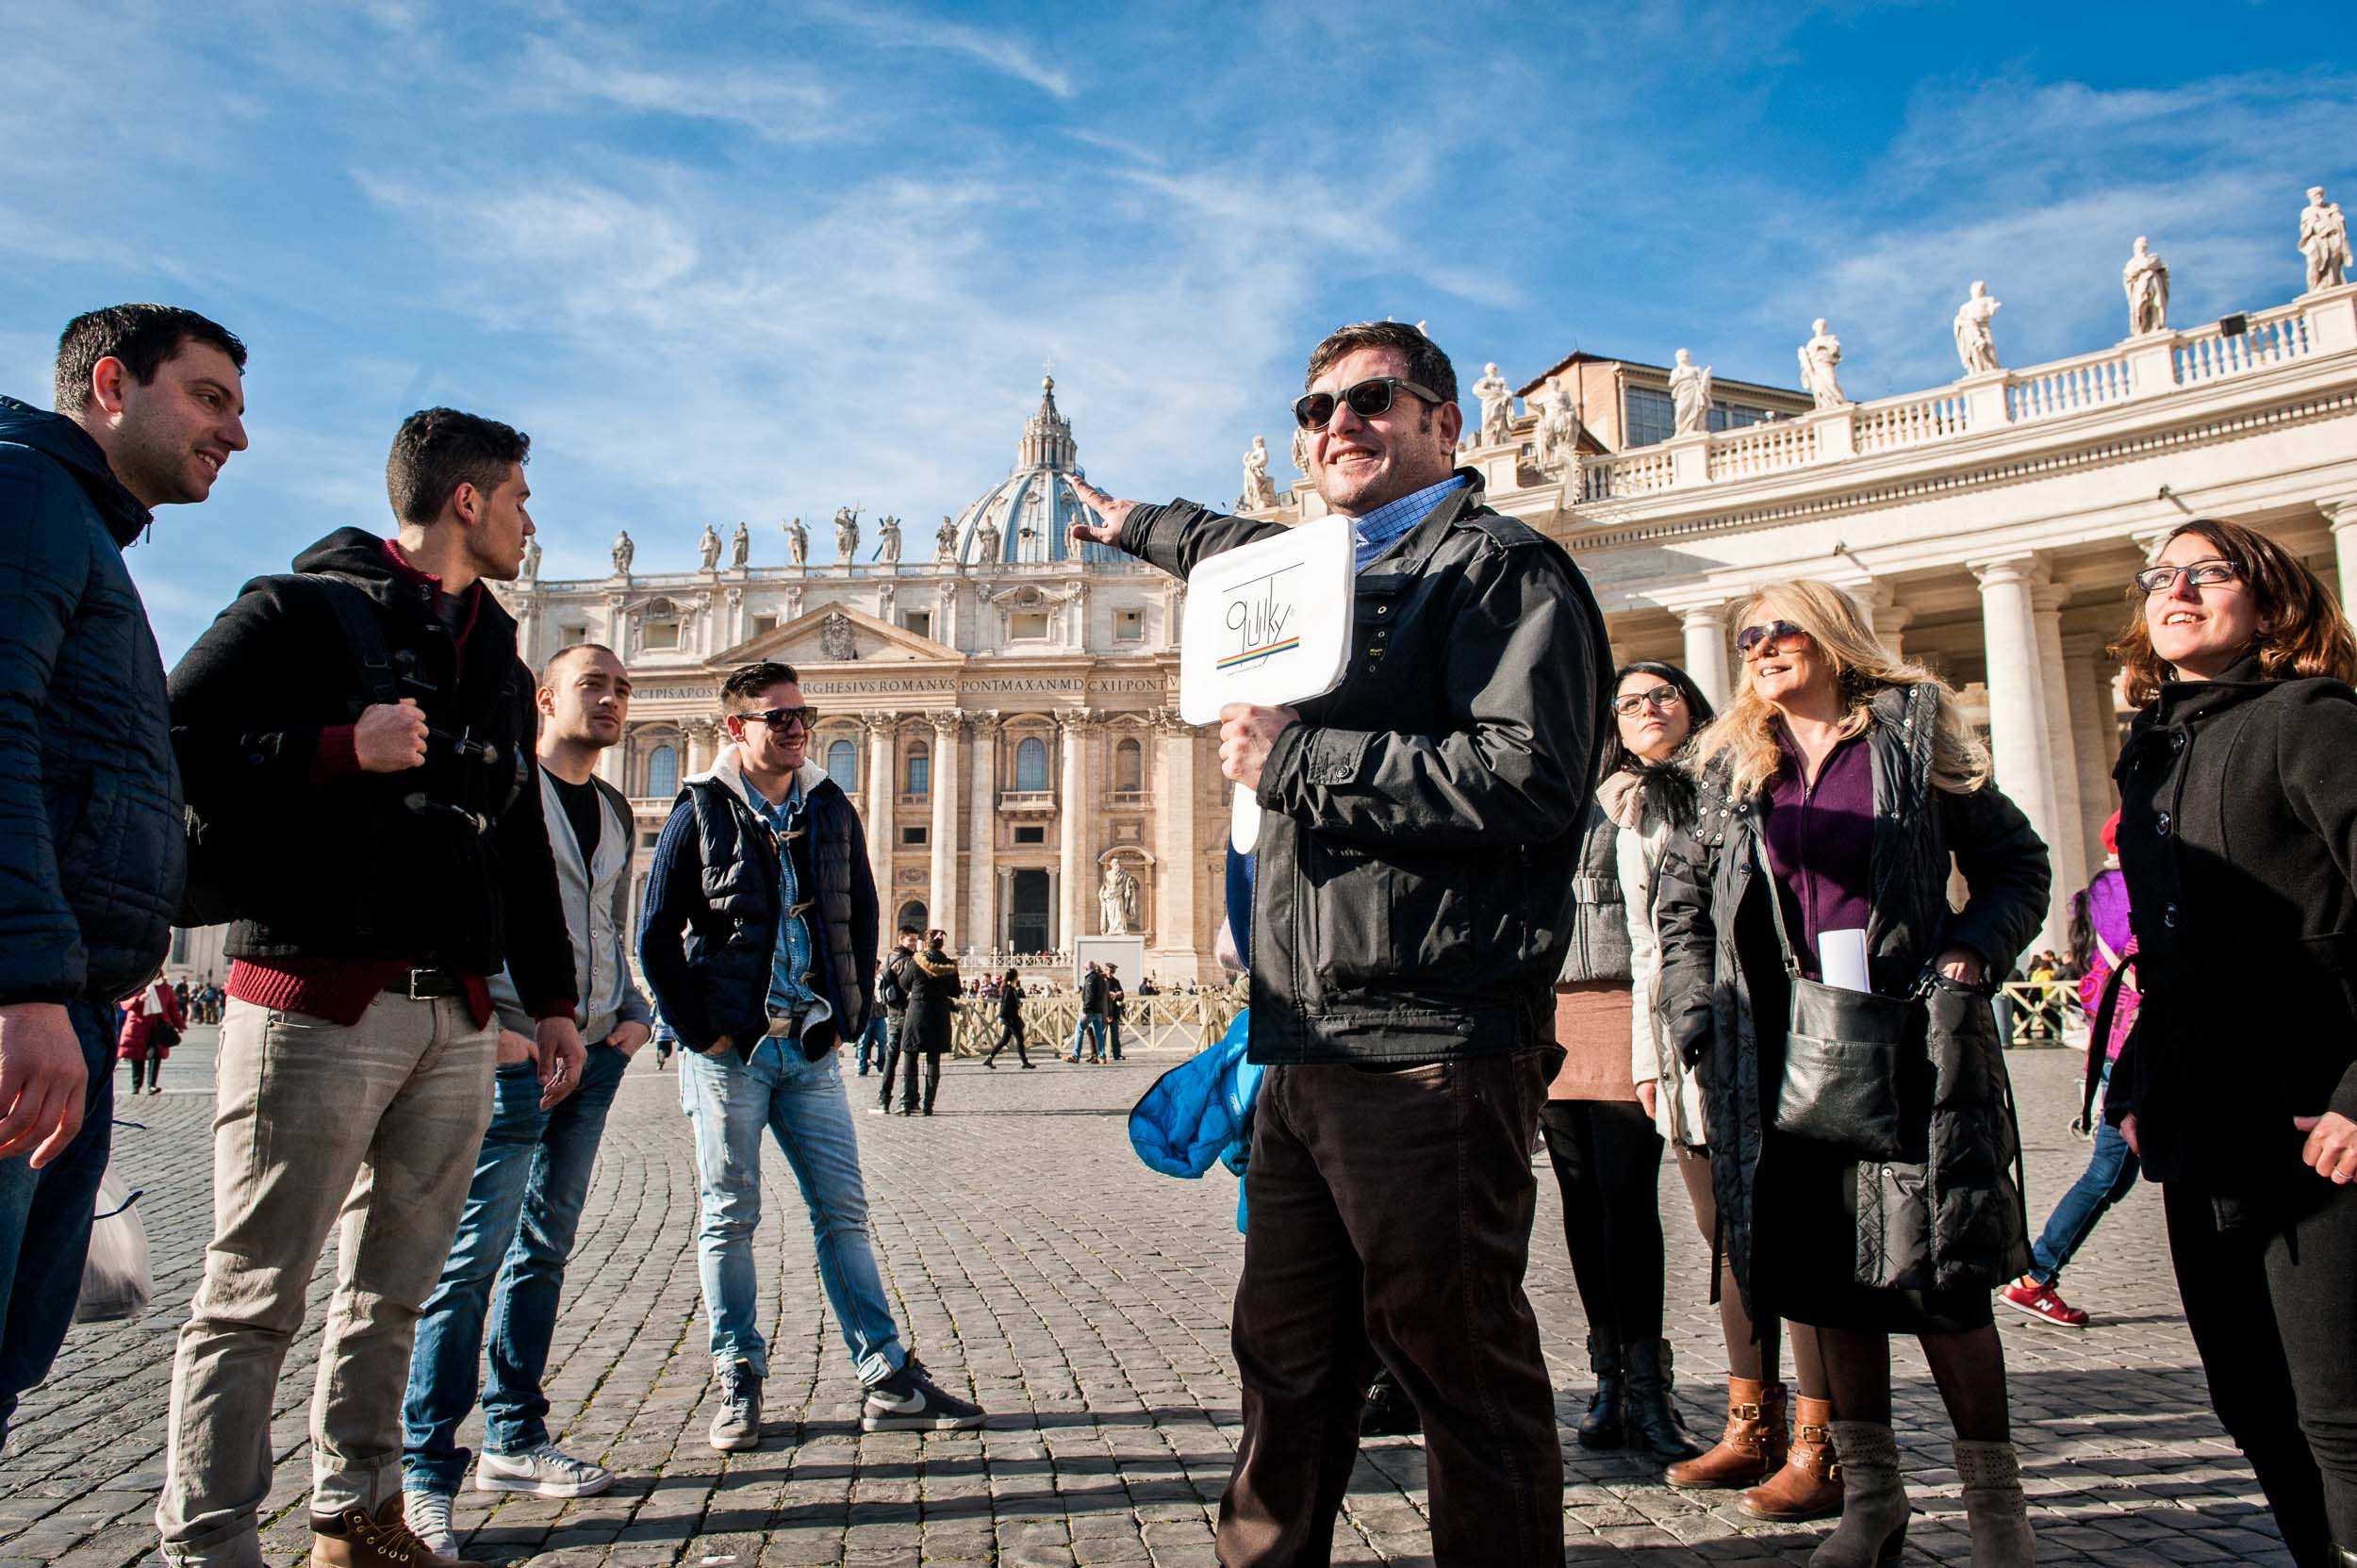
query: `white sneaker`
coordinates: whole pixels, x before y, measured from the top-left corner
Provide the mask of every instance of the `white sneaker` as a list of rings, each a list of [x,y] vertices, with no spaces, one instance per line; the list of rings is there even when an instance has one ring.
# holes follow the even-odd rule
[[[453,1495],[449,1494],[420,1490],[404,1490],[404,1518],[410,1529],[437,1558],[455,1559],[457,1548],[452,1525]]]
[[[600,1464],[565,1454],[552,1444],[546,1442],[520,1454],[498,1454],[486,1451],[480,1454],[473,1483],[478,1492],[509,1492],[560,1498],[586,1497],[603,1493],[615,1483],[615,1474]]]

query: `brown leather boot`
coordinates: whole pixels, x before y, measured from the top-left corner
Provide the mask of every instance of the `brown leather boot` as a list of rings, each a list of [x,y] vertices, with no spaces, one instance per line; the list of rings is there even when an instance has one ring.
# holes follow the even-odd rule
[[[310,1559],[311,1568],[490,1568],[478,1560],[434,1553],[405,1524],[403,1494],[396,1493],[373,1517],[360,1508],[352,1508],[333,1516],[312,1515],[313,1543]]]
[[[1774,1522],[1798,1522],[1836,1516],[1842,1511],[1843,1492],[1831,1432],[1832,1410],[1829,1402],[1801,1395],[1796,1402],[1796,1427],[1784,1463],[1766,1483],[1746,1494],[1739,1502],[1743,1510],[1755,1518]]]
[[[1727,1423],[1717,1445],[1698,1458],[1668,1466],[1664,1477],[1672,1487],[1685,1489],[1717,1489],[1755,1486],[1782,1466],[1788,1450],[1785,1386],[1729,1377]]]

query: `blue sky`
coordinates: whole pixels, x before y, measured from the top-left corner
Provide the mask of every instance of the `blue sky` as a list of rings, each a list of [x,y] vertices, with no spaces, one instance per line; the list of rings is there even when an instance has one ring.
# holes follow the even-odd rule
[[[602,574],[616,528],[630,527],[640,570],[689,568],[702,526],[753,525],[755,564],[783,564],[782,520],[853,504],[911,519],[919,536],[1004,472],[1049,358],[1091,477],[1119,494],[1230,499],[1254,433],[1281,454],[1307,347],[1345,319],[1426,320],[1468,383],[1492,358],[1518,383],[1574,348],[1661,363],[1681,344],[1725,376],[1791,384],[1794,346],[1823,313],[1845,340],[1844,387],[1865,399],[1953,378],[1949,316],[1975,277],[2003,301],[1999,349],[2011,365],[2096,349],[2125,334],[2118,269],[2139,233],[2171,264],[2179,324],[2288,300],[2302,280],[2292,240],[2308,184],[2357,205],[2357,53],[2342,5],[1658,5],[989,6],[678,4],[636,8],[420,0],[180,4],[0,0],[10,56],[0,131],[0,389],[44,404],[57,330],[76,310],[135,297],[199,307],[248,339],[251,451],[234,459],[206,506],[170,509],[132,559],[170,660],[238,587],[337,525],[385,526],[382,460],[402,416],[444,402],[526,428],[548,575]]]

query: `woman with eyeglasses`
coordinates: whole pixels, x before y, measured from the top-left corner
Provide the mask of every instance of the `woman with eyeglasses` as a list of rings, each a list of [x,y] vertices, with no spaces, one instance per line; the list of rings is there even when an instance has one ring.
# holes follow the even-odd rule
[[[1989,781],[1989,764],[1949,688],[1929,670],[1883,648],[1846,595],[1824,584],[1788,581],[1759,588],[1739,618],[1740,687],[1728,711],[1695,742],[1703,769],[1698,823],[1664,858],[1655,916],[1663,952],[1658,1009],[1667,1042],[1703,1073],[1720,1244],[1753,1319],[1810,1326],[1821,1355],[1842,1497],[1841,1522],[1810,1560],[1814,1568],[1863,1568],[1897,1560],[1910,1515],[1891,1418],[1887,1334],[1917,1335],[1951,1418],[1975,1568],[2030,1565],[2035,1552],[2010,1433],[2004,1362],[1993,1318],[1992,1292],[2027,1264],[2026,1224],[2014,1170],[2018,1149],[2001,1048],[1984,1000],[1955,997],[2004,973],[2039,926],[2051,888],[2047,851],[2024,817]],[[1924,1017],[1949,1019],[1936,1043],[1914,1029],[1882,1091],[1896,1110],[1897,1158],[1872,1159],[1844,1131],[1805,1137],[1781,1129],[1792,975],[1894,999],[1926,994]],[[1947,899],[1952,855],[1970,892],[1961,910]]]
[[[2129,701],[2140,707],[2115,773],[2122,793],[2118,840],[2144,997],[2135,1026],[2114,1066],[2107,1113],[2161,1191],[2174,1270],[2218,1418],[2250,1461],[2295,1562],[2305,1568],[2357,1566],[2357,640],[2322,582],[2279,543],[2242,525],[2200,519],[2178,526],[2135,585],[2135,612],[2113,651],[2125,664]]]
[[[1692,784],[1674,759],[1711,708],[1689,676],[1667,663],[1646,661],[1624,667],[1616,679],[1599,783],[1580,846],[1572,941],[1556,988],[1556,1040],[1568,1053],[1539,1120],[1561,1194],[1565,1239],[1589,1327],[1588,1352],[1596,1385],[1576,1434],[1584,1447],[1629,1447],[1662,1461],[1690,1461],[1702,1453],[1673,1402],[1670,1349],[1663,1336],[1665,1260],[1656,1188],[1664,1144],[1656,1116],[1682,1121],[1678,1078],[1670,1080],[1671,1104],[1662,1106],[1649,1001],[1655,952],[1650,917],[1653,869],[1672,822],[1692,811]]]

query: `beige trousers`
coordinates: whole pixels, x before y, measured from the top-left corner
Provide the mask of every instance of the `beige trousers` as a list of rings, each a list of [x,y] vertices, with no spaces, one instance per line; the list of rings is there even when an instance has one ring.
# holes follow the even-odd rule
[[[311,1421],[314,1513],[379,1508],[401,1490],[401,1412],[416,1321],[449,1256],[492,1105],[497,1020],[474,1026],[464,999],[419,1000],[386,993],[354,1027],[230,1000],[217,1048],[213,1241],[174,1359],[164,1485],[157,1519],[168,1562],[261,1568],[256,1517],[272,1481],[272,1415],[283,1361],[305,1318],[306,1291],[331,1228],[338,1229],[336,1281],[321,1339]]]

